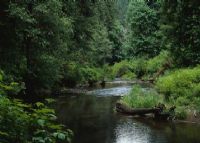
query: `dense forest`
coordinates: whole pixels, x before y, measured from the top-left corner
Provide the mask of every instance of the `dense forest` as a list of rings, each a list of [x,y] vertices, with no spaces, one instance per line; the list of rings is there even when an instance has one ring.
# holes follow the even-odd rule
[[[73,135],[72,131],[57,123],[54,110],[48,108],[48,104],[54,101],[50,99],[43,99],[51,96],[55,97],[61,89],[85,86],[94,86],[100,82],[102,83],[117,78],[129,80],[139,79],[153,83],[157,92],[165,97],[162,102],[166,104],[177,106],[177,117],[184,119],[187,115],[187,109],[194,110],[198,113],[200,112],[200,15],[200,0],[177,0],[173,1],[165,0],[87,0],[28,0],[24,1],[12,0],[1,0],[0,5],[0,118],[0,142],[10,143],[37,142],[45,143],[67,141],[68,143]],[[141,99],[137,101],[130,95],[121,99],[132,107],[145,100],[146,102],[139,104],[143,106],[148,102],[152,102],[152,104],[157,104],[156,97],[152,99]],[[139,86],[138,89],[132,89],[139,91]]]

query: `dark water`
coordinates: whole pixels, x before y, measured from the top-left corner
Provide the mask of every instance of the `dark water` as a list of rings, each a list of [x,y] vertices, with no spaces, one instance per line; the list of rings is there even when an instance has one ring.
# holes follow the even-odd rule
[[[91,92],[89,95],[67,95],[59,98],[57,104],[56,108],[58,116],[60,122],[64,124],[71,129],[72,129],[75,135],[74,136],[73,143],[200,143],[200,126],[196,124],[175,123],[157,122],[152,120],[142,119],[125,116],[119,114],[114,111],[114,107],[116,102],[120,97],[111,95],[117,95],[123,93],[119,88],[112,88],[114,89],[99,90]],[[122,86],[121,88],[125,94],[127,92],[131,89],[129,86]]]

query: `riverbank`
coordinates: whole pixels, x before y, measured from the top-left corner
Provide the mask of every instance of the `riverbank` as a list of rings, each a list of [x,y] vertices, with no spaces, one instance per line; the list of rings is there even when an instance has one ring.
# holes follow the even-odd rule
[[[174,104],[177,103],[166,99],[166,98],[163,94],[159,94],[156,90],[155,86],[153,86],[152,85],[151,90],[147,91],[143,90],[140,86],[136,85],[137,86],[134,86],[130,93],[125,96],[121,97],[120,102],[126,105],[128,109],[129,108],[136,109],[144,108],[148,109],[152,108],[152,109],[157,107],[155,106],[162,105],[163,107],[162,111],[165,115],[170,111],[171,113],[168,115],[171,116],[171,119],[176,120],[180,122],[182,121],[183,122],[200,123],[200,114],[198,111],[198,110],[191,106],[183,107],[185,106],[178,104]],[[173,113],[170,110],[174,105],[176,107]]]

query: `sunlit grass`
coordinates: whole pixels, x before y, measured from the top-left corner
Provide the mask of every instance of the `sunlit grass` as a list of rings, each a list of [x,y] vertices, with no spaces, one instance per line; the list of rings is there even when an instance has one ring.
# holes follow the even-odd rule
[[[157,91],[151,90],[145,90],[141,88],[141,87],[137,85],[138,86],[134,86],[130,93],[127,95],[123,97],[122,97],[121,101],[125,103],[129,106],[135,108],[150,108],[155,106],[159,104],[157,103],[163,103],[163,97],[156,92]]]

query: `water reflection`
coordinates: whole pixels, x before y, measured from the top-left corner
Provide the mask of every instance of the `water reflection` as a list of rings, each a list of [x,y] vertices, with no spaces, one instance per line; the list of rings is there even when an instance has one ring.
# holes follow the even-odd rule
[[[128,121],[117,125],[115,132],[116,136],[116,143],[147,143],[149,139],[149,137],[150,129],[144,126],[139,126],[135,123],[130,122],[132,121]]]
[[[151,130],[150,126],[146,126],[146,125],[140,122],[135,121],[137,120],[130,119],[126,117],[125,118],[125,119],[119,121],[115,130],[116,139],[115,143],[166,143],[166,139],[163,135],[162,133],[158,132],[154,134],[152,128]]]
[[[113,131],[116,120],[116,119],[113,115],[114,110],[113,109],[114,106],[116,101],[119,97],[102,97],[104,98],[87,95],[83,95],[81,96],[73,96],[72,98],[68,97],[63,97],[59,99],[57,106],[57,111],[58,117],[60,122],[66,125],[73,130],[75,134],[74,143],[112,143],[114,138],[114,133]]]
[[[140,118],[136,119],[131,117],[123,116],[118,114],[114,111],[114,107],[116,102],[120,97],[114,96],[106,96],[82,95],[72,96],[60,97],[57,102],[56,109],[59,120],[62,123],[73,130],[75,135],[72,143],[200,143],[200,138],[199,134],[200,130],[200,126],[195,124],[178,124],[162,122],[158,122],[153,120]]]

